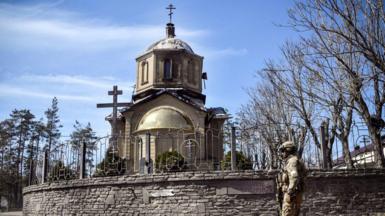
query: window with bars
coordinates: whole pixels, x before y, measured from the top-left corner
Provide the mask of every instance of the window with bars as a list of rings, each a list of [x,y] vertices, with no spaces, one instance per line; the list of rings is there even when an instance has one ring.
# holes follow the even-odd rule
[[[193,61],[191,60],[189,61],[188,62],[187,79],[189,83],[195,84],[195,65]]]
[[[164,69],[163,67],[164,76],[163,76],[165,80],[171,80],[172,78],[172,60],[170,59],[165,59],[164,62]]]
[[[147,83],[148,83],[149,70],[148,66],[148,62],[146,61],[145,61],[141,63],[141,69],[142,85],[143,85]]]

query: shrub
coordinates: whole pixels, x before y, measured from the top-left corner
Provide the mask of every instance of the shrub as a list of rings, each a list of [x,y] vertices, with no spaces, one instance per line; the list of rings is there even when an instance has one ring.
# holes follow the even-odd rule
[[[53,164],[55,164],[51,170],[49,170],[48,181],[67,180],[76,178],[75,173],[69,166],[64,166],[64,163],[61,161],[53,161]]]
[[[93,176],[97,177],[100,176],[108,176],[119,175],[123,174],[126,170],[126,163],[127,163],[126,159],[121,158],[118,154],[113,154],[110,149],[108,149],[104,158],[100,163],[96,165],[96,170]]]
[[[162,172],[171,172],[182,171],[186,169],[185,161],[183,156],[176,151],[167,151],[157,156],[156,160],[155,161],[156,166],[156,170]]]
[[[236,166],[238,170],[248,170],[252,169],[252,161],[249,159],[241,152],[236,151]],[[231,153],[230,151],[225,155],[225,159],[221,161],[221,166],[222,170],[227,170],[231,169]]]

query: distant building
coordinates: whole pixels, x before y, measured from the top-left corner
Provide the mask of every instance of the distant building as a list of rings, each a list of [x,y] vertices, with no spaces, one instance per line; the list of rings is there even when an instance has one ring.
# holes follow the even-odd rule
[[[143,54],[136,58],[136,87],[132,99],[132,105],[119,110],[116,130],[119,135],[118,144],[119,155],[128,160],[130,172],[139,172],[146,153],[149,150],[153,163],[159,154],[173,150],[178,152],[197,166],[197,169],[211,169],[223,159],[223,146],[222,127],[228,116],[224,109],[220,107],[214,108],[205,107],[206,96],[202,92],[202,85],[203,79],[207,79],[207,74],[202,72],[203,62],[203,57],[196,54],[186,42],[175,38],[175,28],[173,23],[168,23],[166,27],[166,38],[153,43]],[[146,148],[146,134],[150,134],[150,150]],[[110,123],[112,118],[107,117]]]
[[[374,157],[375,159],[374,152],[374,146],[371,142],[370,144],[361,147],[357,147],[352,151],[350,153],[355,167],[358,168],[369,168],[374,167]],[[347,167],[344,160],[343,156],[340,157],[333,161],[333,168],[340,169],[346,169]],[[382,137],[383,154],[385,155],[385,136]]]

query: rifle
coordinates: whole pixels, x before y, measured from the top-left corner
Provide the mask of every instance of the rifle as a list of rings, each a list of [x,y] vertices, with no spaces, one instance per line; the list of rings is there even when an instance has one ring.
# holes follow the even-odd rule
[[[281,184],[282,180],[282,173],[280,173],[282,172],[278,173],[275,180],[276,180],[276,190],[277,188],[276,195],[276,201],[277,201],[279,206],[278,207],[278,215],[281,215],[282,210],[283,198],[283,193]]]

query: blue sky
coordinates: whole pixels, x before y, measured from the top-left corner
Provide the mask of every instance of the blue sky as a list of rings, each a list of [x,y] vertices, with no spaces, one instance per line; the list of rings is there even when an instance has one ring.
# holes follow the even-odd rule
[[[263,67],[265,61],[270,58],[280,59],[280,47],[287,39],[295,39],[296,33],[287,28],[276,26],[287,22],[287,10],[293,5],[293,1],[268,1],[246,0],[241,1],[219,0],[206,1],[202,0],[146,1],[83,1],[1,1],[0,6],[0,120],[6,119],[13,109],[29,108],[39,118],[43,116],[55,95],[59,101],[60,115],[63,135],[69,135],[75,120],[85,124],[89,121],[99,135],[109,134],[109,127],[103,118],[111,111],[107,109],[96,109],[96,103],[109,102],[113,99],[106,94],[116,83],[125,93],[118,99],[123,103],[131,100],[132,86],[135,80],[135,58],[154,42],[165,37],[165,25],[168,20],[166,8],[169,3],[173,3],[176,7],[173,20],[176,26],[176,37],[187,42],[197,54],[204,56],[204,70],[209,74],[204,92],[207,96],[207,107],[221,106],[227,108],[231,114],[235,114],[241,105],[247,102],[248,98],[244,89],[256,84],[255,73]]]

